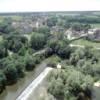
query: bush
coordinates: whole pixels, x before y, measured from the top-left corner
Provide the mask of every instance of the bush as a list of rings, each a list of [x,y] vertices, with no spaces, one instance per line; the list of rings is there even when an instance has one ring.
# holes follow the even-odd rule
[[[3,43],[0,43],[0,58],[3,58],[8,56],[8,53],[7,49]]]
[[[33,56],[27,55],[25,58],[25,69],[28,71],[32,71],[35,67],[35,62],[33,58],[31,57]]]
[[[48,81],[51,83],[49,83],[48,92],[49,92],[57,98],[60,98],[60,100],[72,100],[70,99],[74,100],[72,99],[77,100],[81,100],[78,98],[82,98],[82,95],[79,95],[82,93],[84,98],[86,99],[87,97],[90,98],[91,98],[92,93],[93,79],[92,77],[88,75],[86,76],[80,72],[74,69],[68,68],[67,69],[58,71],[56,71],[50,72],[52,73],[48,75],[51,77],[48,77]],[[83,100],[85,99],[80,99]]]
[[[50,84],[49,82],[48,92],[50,93],[57,98],[61,99],[60,98],[62,99],[64,95],[64,90],[63,92],[64,88],[64,87],[62,79],[58,78],[56,81],[55,79],[51,80]],[[55,86],[55,84],[56,84],[56,85]]]
[[[7,81],[7,85],[10,85],[16,83],[18,79],[18,75],[17,70],[14,66],[13,64],[9,64],[4,70],[4,73],[6,77]]]
[[[25,76],[25,64],[24,63],[20,61],[16,61],[15,64],[15,66],[17,70],[18,77],[21,78]]]
[[[51,56],[48,60],[47,66],[49,66],[55,68],[56,68],[58,63],[60,63],[61,60],[58,56],[54,55],[55,56]]]
[[[45,51],[45,57],[49,57],[53,55],[53,50],[51,48],[47,48]]]

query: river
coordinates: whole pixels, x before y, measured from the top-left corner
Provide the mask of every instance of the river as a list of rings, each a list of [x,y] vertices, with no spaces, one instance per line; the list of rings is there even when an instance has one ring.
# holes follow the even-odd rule
[[[100,100],[100,87],[94,87],[93,98],[93,100]]]
[[[21,79],[15,84],[11,86],[7,86],[3,93],[1,94],[0,95],[0,100],[16,100],[16,99],[24,90],[39,74],[46,68],[46,62],[45,64],[46,60],[43,61],[43,62],[36,67],[34,71],[31,72],[27,72],[25,77]]]

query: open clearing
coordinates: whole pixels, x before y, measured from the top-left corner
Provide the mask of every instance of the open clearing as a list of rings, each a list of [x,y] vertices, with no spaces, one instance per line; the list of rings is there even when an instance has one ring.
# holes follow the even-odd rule
[[[78,39],[80,40],[76,40],[71,43],[77,45],[90,46],[96,48],[100,48],[100,43],[93,42],[83,39]]]

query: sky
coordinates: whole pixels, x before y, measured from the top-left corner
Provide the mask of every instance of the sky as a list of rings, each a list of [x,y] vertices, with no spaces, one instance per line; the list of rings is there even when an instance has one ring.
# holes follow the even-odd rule
[[[100,0],[0,0],[0,12],[33,12],[37,11],[35,12],[40,11],[89,11],[96,10],[100,10]]]

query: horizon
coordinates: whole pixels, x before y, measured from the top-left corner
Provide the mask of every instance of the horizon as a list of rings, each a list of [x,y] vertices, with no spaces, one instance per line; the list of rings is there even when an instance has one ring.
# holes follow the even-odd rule
[[[100,11],[100,1],[98,0],[58,0],[60,1],[56,0],[1,0],[0,3],[0,13],[7,13],[22,12],[50,12],[65,11]]]
[[[100,12],[100,10],[96,10],[86,11],[88,10],[80,11],[73,11],[75,10],[71,11],[20,11],[16,12],[18,11],[14,12],[0,12],[0,14],[4,14],[17,13],[65,13],[66,12],[66,13],[79,12]]]

